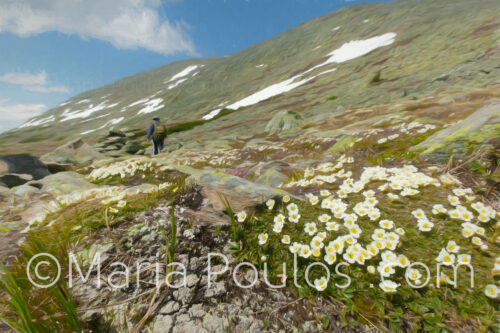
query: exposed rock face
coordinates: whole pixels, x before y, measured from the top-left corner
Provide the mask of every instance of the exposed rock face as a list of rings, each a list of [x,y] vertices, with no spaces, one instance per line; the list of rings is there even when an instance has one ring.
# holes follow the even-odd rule
[[[231,208],[235,212],[243,210],[249,210],[271,198],[282,196],[287,193],[283,191],[275,189],[265,185],[254,183],[238,177],[218,172],[199,172],[190,176],[186,179],[186,183],[192,185],[196,185],[201,187],[200,193],[202,197],[202,202],[196,211],[192,211],[194,219],[201,224],[205,224],[208,220],[212,224],[216,221],[220,221],[219,225],[231,222],[225,213],[225,208],[218,195],[225,196],[231,204]]]
[[[253,270],[242,268],[235,272],[236,280],[243,285],[247,286],[255,282],[254,286],[248,289],[238,287],[233,279],[233,270],[237,263],[236,259],[229,251],[227,234],[218,234],[209,226],[192,226],[183,206],[178,206],[175,211],[177,228],[177,242],[175,262],[185,266],[185,280],[181,274],[175,274],[171,282],[174,287],[167,290],[161,289],[159,305],[142,328],[144,332],[224,332],[229,329],[234,332],[323,332],[321,324],[314,319],[322,313],[312,307],[308,299],[298,299],[286,288],[270,288],[264,283],[262,270],[256,280]],[[84,316],[84,321],[96,323],[98,328],[101,321],[114,328],[127,327],[129,331],[146,312],[152,292],[142,298],[133,298],[138,294],[156,290],[150,282],[155,281],[155,274],[153,270],[142,272],[140,284],[130,279],[130,287],[114,290],[106,286],[100,289],[94,287],[97,276],[96,270],[92,271],[88,282],[83,283],[81,279],[76,279],[76,284],[72,291],[78,301],[90,306],[99,305],[96,309],[87,311]],[[120,243],[119,247],[110,246],[107,239],[101,239],[99,245],[91,245],[85,253],[94,252],[98,249],[103,252],[103,258],[115,257],[125,255],[134,257],[140,263],[165,262],[165,253],[162,248],[166,236],[162,230],[170,230],[170,206],[160,205],[147,212],[138,213],[128,225],[115,235],[119,239],[111,240],[113,244]],[[107,318],[103,305],[116,303],[129,298],[133,299],[122,306],[113,306],[114,316]],[[222,257],[212,255],[210,261],[213,274],[208,282],[208,263],[209,253],[225,255],[227,259],[227,268]],[[115,270],[108,265],[103,264],[103,276],[107,276]],[[160,272],[160,281],[165,280],[165,272],[162,268]],[[361,331],[358,329],[344,328],[346,332]],[[177,264],[173,271],[183,272]],[[334,325],[341,320],[334,316]]]
[[[24,174],[31,175],[35,179],[40,179],[50,174],[45,164],[35,157],[27,154],[17,154],[15,155],[6,155],[0,156],[0,176],[7,173]]]
[[[107,136],[100,138],[94,146],[94,148],[104,155],[112,157],[119,157],[127,155],[143,155],[145,152],[145,148],[140,142],[135,139],[136,134],[132,132],[110,131]]]
[[[456,124],[442,130],[432,135],[414,148],[423,150],[422,155],[427,157],[433,160],[443,162],[448,160],[450,155],[457,157],[461,157],[472,150],[476,146],[486,143],[491,139],[500,137],[500,99],[494,99],[489,102],[488,105],[481,108],[466,118]]]
[[[23,185],[29,181],[33,180],[33,176],[28,174],[7,173],[7,174],[0,175],[0,182],[4,184],[8,187],[11,188],[17,186]]]
[[[57,163],[79,165],[85,165],[90,163],[96,160],[105,158],[105,156],[99,153],[81,139],[79,138],[57,148],[52,152],[41,157],[42,161],[49,163]]]
[[[266,126],[265,131],[271,133],[276,133],[287,130],[292,129],[300,128],[304,124],[304,120],[297,112],[291,111],[281,111],[276,113],[269,122]]]
[[[59,172],[61,173],[54,174],[35,182],[30,182],[26,184],[34,186],[39,188],[43,191],[58,195],[62,194],[66,194],[75,191],[80,191],[90,189],[97,186],[87,181],[84,176],[79,174],[75,172]]]

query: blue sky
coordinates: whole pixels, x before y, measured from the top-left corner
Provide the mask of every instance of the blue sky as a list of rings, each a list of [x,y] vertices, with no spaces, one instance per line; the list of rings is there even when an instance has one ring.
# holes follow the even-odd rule
[[[321,16],[344,6],[362,1],[328,0],[96,0],[0,0],[0,132],[14,127],[77,94],[112,82],[122,78],[178,60],[196,57],[217,57],[230,55],[256,43],[273,37],[308,20]]]

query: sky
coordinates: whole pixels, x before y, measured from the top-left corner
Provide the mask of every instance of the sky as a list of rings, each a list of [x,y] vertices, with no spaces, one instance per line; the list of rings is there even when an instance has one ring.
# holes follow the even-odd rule
[[[40,114],[77,94],[115,81],[119,79],[175,61],[189,58],[229,56],[254,44],[271,38],[302,23],[345,6],[361,2],[341,0],[119,0],[0,0],[0,132],[16,127],[33,117]]]

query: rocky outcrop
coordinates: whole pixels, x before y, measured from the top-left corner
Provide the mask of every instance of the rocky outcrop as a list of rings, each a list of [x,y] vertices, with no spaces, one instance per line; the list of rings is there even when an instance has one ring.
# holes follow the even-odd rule
[[[219,172],[208,172],[205,171],[192,174],[186,179],[187,186],[198,186],[200,189],[201,200],[191,200],[194,202],[199,202],[199,206],[194,209],[189,210],[196,223],[203,224],[224,224],[231,223],[225,212],[225,208],[219,196],[225,196],[230,203],[233,211],[252,210],[258,205],[264,203],[267,199],[283,196],[286,192],[261,184],[254,183],[238,177]]]
[[[301,115],[296,112],[292,111],[281,111],[276,113],[268,123],[265,128],[266,132],[272,133],[276,133],[287,130],[299,128],[304,125],[304,121]]]
[[[93,161],[105,158],[105,156],[101,154],[86,143],[80,138],[79,138],[57,148],[52,152],[45,155],[41,158],[43,162],[50,163],[72,164],[75,165],[80,166],[89,164]]]
[[[145,155],[145,148],[140,142],[136,140],[137,135],[133,132],[111,131],[104,137],[100,138],[94,146],[94,148],[104,155],[111,157],[119,157],[127,155]]]
[[[26,183],[26,185],[34,186],[42,190],[42,191],[51,193],[57,195],[66,194],[75,191],[81,191],[94,188],[96,187],[96,185],[88,182],[84,176],[75,172],[61,172],[46,177],[38,181],[30,182]]]
[[[233,332],[319,332],[323,331],[320,323],[314,318],[322,313],[313,307],[307,298],[299,299],[287,288],[271,288],[265,284],[261,270],[255,285],[248,289],[238,287],[233,279],[233,270],[238,262],[230,252],[227,233],[217,233],[214,228],[207,226],[191,226],[185,208],[182,204],[175,209],[177,230],[176,239],[175,262],[185,266],[185,279],[179,274],[173,274],[172,288],[160,288],[157,298],[159,302],[140,331],[155,332],[223,332],[229,329]],[[94,286],[97,276],[96,270],[91,272],[90,281],[85,283],[78,279],[73,291],[78,302],[85,304],[90,308],[95,307],[84,314],[83,319],[90,326],[101,327],[105,325],[115,328],[126,327],[133,328],[144,315],[149,307],[151,296],[156,289],[154,285],[154,268],[142,271],[140,284],[130,279],[131,288],[113,289],[106,287],[99,289]],[[78,253],[85,254],[88,268],[93,253],[101,252],[102,276],[108,276],[115,270],[108,265],[109,258],[132,256],[140,263],[163,263],[166,255],[162,245],[169,236],[163,230],[170,230],[170,208],[163,203],[149,211],[139,213],[130,220],[127,225],[122,225],[120,233],[115,235],[118,239],[100,239],[98,244],[88,244],[88,248]],[[250,269],[241,268],[235,274],[237,281],[246,287],[254,281],[254,272]],[[211,271],[221,273],[212,275],[208,282],[208,266],[209,252],[223,255],[228,259],[226,267],[222,258],[215,256],[211,257]],[[113,316],[106,316],[106,304],[120,303],[122,299],[131,299],[123,306],[113,306]],[[160,281],[165,281],[165,271],[160,268]],[[179,264],[173,268],[180,274]],[[334,320],[340,321],[340,317],[333,316]],[[110,246],[119,242],[120,246]],[[314,302],[322,302],[317,297]],[[345,328],[349,332],[355,331]]]
[[[469,116],[461,121],[434,134],[413,148],[417,151],[421,151],[421,155],[435,161],[444,162],[448,160],[451,154],[459,158],[473,151],[476,146],[487,143],[491,139],[500,137],[500,99],[495,99],[490,101],[487,105],[479,109]]]
[[[41,162],[38,158],[27,154],[18,154],[14,155],[4,155],[0,156],[0,175],[11,174],[24,174],[31,175],[35,179],[40,179],[50,174],[45,164]]]
[[[4,184],[6,185],[4,186],[11,188],[17,186],[23,185],[29,181],[33,180],[33,176],[28,174],[7,173],[7,174],[0,175],[0,182]]]

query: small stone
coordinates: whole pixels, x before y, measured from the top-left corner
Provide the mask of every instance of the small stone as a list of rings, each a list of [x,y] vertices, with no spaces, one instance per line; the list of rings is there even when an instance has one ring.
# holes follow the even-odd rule
[[[203,308],[203,305],[201,304],[195,304],[188,310],[189,314],[193,317],[200,317],[200,318],[205,316],[206,312]]]
[[[213,281],[209,287],[207,284],[207,288],[205,292],[205,296],[206,298],[217,297],[221,296],[226,293],[226,289],[224,281],[220,281],[213,283]]]
[[[177,312],[180,308],[180,304],[174,301],[170,301],[158,311],[160,312],[158,313],[166,315],[171,314]]]
[[[167,315],[168,316],[162,315],[157,315],[155,319],[152,330],[153,333],[161,333],[170,331],[172,329],[174,322],[172,317]]]

